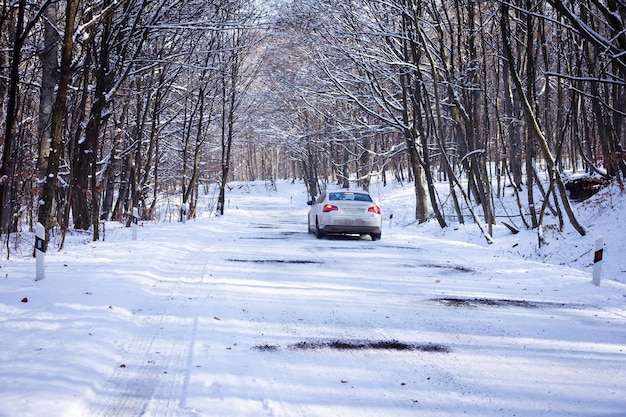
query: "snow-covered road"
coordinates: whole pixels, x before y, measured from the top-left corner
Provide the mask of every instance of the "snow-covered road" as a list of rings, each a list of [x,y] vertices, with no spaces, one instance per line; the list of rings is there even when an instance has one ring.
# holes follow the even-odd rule
[[[32,262],[10,263],[0,300],[2,342],[0,346],[0,416],[38,416],[43,408],[48,416],[439,416],[626,416],[626,301],[623,285],[591,286],[589,275],[578,270],[533,262],[473,245],[420,236],[398,227],[384,230],[381,242],[352,238],[317,239],[306,233],[306,207],[302,196],[243,193],[231,195],[229,215],[188,222],[151,224],[141,229],[138,242],[124,237],[125,229],[111,230],[108,241],[49,254],[47,279],[36,283],[24,279]],[[28,304],[18,301],[28,295]]]

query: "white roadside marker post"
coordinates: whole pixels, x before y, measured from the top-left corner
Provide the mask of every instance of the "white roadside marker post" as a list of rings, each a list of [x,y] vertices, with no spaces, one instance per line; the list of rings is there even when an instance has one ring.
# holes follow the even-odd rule
[[[595,245],[594,257],[593,278],[592,283],[597,286],[600,286],[601,278],[602,267],[603,251],[603,247],[604,245],[602,236],[597,238]]]
[[[133,208],[132,221],[132,240],[137,240],[138,217],[138,208]]]
[[[45,228],[41,223],[37,223],[36,226],[35,251],[36,253],[36,281],[43,280],[45,277],[45,253],[46,249],[45,238]]]

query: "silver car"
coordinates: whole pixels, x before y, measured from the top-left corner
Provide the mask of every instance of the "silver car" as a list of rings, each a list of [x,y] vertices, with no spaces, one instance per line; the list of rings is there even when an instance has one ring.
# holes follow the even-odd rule
[[[315,233],[317,238],[321,238],[328,234],[370,234],[372,241],[381,239],[382,219],[380,208],[373,201],[369,193],[362,191],[353,191],[339,190],[337,191],[325,191],[314,201],[307,202],[311,207],[308,214],[308,233]]]

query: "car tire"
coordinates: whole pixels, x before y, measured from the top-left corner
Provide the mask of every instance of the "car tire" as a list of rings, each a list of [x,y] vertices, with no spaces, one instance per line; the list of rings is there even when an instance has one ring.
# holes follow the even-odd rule
[[[316,218],[315,233],[315,235],[317,239],[319,239],[323,238],[325,234],[324,233],[319,227],[319,224]]]
[[[377,241],[381,239],[381,233],[372,233],[370,234],[372,241]]]

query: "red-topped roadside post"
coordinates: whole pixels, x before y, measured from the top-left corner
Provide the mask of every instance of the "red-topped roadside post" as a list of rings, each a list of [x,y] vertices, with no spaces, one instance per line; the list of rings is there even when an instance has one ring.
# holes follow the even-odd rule
[[[593,274],[593,278],[592,283],[597,286],[600,286],[602,265],[603,253],[603,248],[604,244],[602,235],[597,238],[595,245],[594,258]]]

